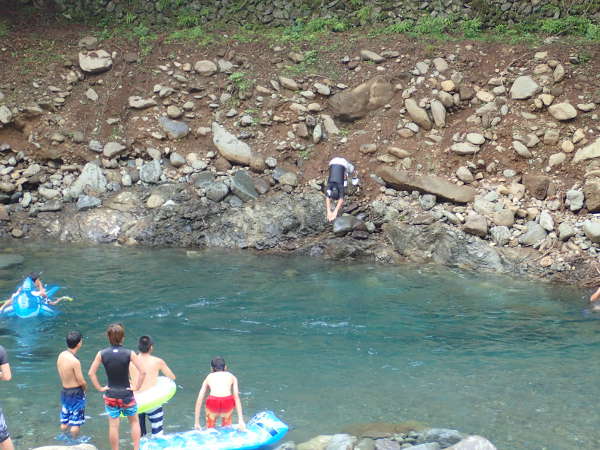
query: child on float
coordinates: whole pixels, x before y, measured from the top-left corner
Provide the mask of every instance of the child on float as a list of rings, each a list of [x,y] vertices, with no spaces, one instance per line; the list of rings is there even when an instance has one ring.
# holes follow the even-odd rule
[[[238,420],[238,428],[243,431],[246,430],[245,423],[243,418],[242,407],[239,395],[238,380],[233,374],[228,371],[225,361],[222,357],[214,357],[211,362],[211,372],[204,380],[195,405],[195,428],[200,430],[200,412],[204,398],[208,392],[205,406],[206,410],[205,416],[207,428],[214,428],[218,419],[221,419],[221,426],[231,426],[234,407],[236,409]]]

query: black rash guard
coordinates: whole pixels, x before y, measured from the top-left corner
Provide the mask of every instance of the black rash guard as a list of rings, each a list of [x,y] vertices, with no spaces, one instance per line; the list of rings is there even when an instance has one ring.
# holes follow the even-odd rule
[[[329,177],[328,181],[331,183],[337,183],[343,186],[344,184],[345,170],[345,166],[337,164],[333,164],[329,166]]]
[[[101,359],[105,369],[108,380],[108,384],[109,390],[105,392],[107,397],[124,399],[130,397],[132,393],[129,380],[129,366],[131,358],[131,350],[123,348],[122,346],[112,346],[101,351]]]

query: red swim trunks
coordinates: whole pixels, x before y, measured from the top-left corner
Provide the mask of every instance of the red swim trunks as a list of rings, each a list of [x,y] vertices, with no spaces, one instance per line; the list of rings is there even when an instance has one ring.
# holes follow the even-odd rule
[[[232,412],[235,407],[235,399],[233,395],[224,397],[208,396],[206,400],[206,409],[215,414],[226,414]]]

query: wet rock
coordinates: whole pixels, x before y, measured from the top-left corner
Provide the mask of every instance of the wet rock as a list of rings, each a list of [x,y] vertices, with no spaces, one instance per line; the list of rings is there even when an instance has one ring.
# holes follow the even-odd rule
[[[91,73],[101,73],[110,70],[112,66],[112,59],[110,54],[103,49],[79,53],[79,66],[84,72]]]
[[[255,188],[253,178],[244,170],[238,170],[231,179],[231,191],[244,202],[252,200],[258,198],[258,193]]]
[[[525,187],[536,199],[540,200],[544,200],[546,197],[550,183],[550,178],[546,176],[540,175],[533,175],[527,174],[523,176],[522,183]]]
[[[483,238],[487,235],[488,227],[486,218],[480,215],[476,214],[469,214],[462,229],[467,233],[472,234]]]
[[[572,162],[575,164],[581,161],[600,157],[600,138],[599,138],[591,144],[585,147],[581,148],[576,152]]]
[[[433,428],[424,431],[420,433],[418,441],[420,443],[424,443],[435,442],[439,444],[444,448],[448,447],[457,443],[461,441],[466,436],[463,434],[456,430],[448,429]]]
[[[510,90],[510,94],[512,99],[528,99],[541,90],[540,86],[529,76],[519,76],[514,82]]]
[[[126,150],[126,146],[116,142],[109,142],[104,146],[102,154],[107,158],[110,159],[120,155],[122,153]]]
[[[430,175],[416,175],[403,171],[397,171],[382,165],[376,172],[387,184],[400,190],[417,191],[435,195],[439,198],[449,201],[459,203],[464,203],[473,202],[476,192],[473,188],[466,186],[458,186],[442,178]]]
[[[518,239],[519,243],[523,245],[530,246],[534,246],[538,244],[546,238],[547,233],[545,229],[541,225],[536,222],[531,221],[527,223],[527,228],[525,232]]]
[[[158,105],[155,100],[150,98],[145,99],[141,97],[137,96],[130,96],[128,99],[128,104],[130,108],[137,109],[145,109],[151,107]]]
[[[577,116],[577,110],[571,104],[567,103],[560,103],[551,105],[548,109],[549,113],[556,119],[561,121],[565,121],[573,119]]]
[[[139,171],[140,180],[145,183],[154,184],[158,183],[162,174],[162,169],[159,160],[152,160],[154,161],[147,162],[142,165]]]
[[[417,102],[414,99],[410,98],[405,100],[405,106],[410,117],[415,123],[426,130],[430,130],[432,128],[432,124],[428,114],[426,110],[418,106]]]
[[[451,446],[445,450],[496,450],[496,447],[488,440],[483,437],[479,436],[470,436]]]
[[[83,211],[94,208],[99,207],[102,203],[100,199],[93,196],[83,195],[78,198],[76,205],[77,210]]]
[[[69,188],[67,193],[73,198],[78,198],[83,192],[91,192],[100,194],[106,192],[107,188],[107,181],[100,167],[92,163],[87,163],[84,167],[81,174]]]
[[[0,253],[0,270],[7,269],[11,267],[21,265],[24,261],[24,257],[20,255],[16,254],[6,253]]]
[[[376,77],[350,90],[341,91],[330,98],[329,103],[335,117],[347,121],[353,121],[362,118],[372,111],[382,107],[390,101],[393,96],[393,87],[384,77]]]
[[[594,243],[600,243],[600,222],[593,220],[586,220],[583,225],[583,230],[587,238],[591,240]]]
[[[179,121],[171,120],[166,117],[160,117],[159,122],[162,128],[170,139],[174,140],[182,138],[188,135],[190,131],[189,127],[186,123]]]

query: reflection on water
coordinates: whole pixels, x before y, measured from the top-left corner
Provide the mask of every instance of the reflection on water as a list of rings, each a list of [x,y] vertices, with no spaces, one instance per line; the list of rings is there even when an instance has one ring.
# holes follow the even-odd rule
[[[165,358],[178,376],[179,392],[166,408],[166,431],[182,431],[192,427],[195,396],[213,355],[223,355],[239,378],[246,415],[270,408],[291,425],[290,439],[301,441],[317,434],[338,432],[352,423],[418,421],[435,426],[451,427],[488,436],[502,449],[600,449],[595,400],[600,393],[597,375],[600,371],[600,315],[584,312],[586,293],[558,286],[423,267],[401,267],[331,263],[309,259],[208,251],[123,249],[112,247],[65,247],[28,244],[16,249],[27,258],[23,267],[0,272],[0,296],[7,296],[25,272],[42,269],[44,280],[64,286],[60,292],[75,298],[74,302],[60,305],[64,313],[58,317],[39,320],[0,319],[0,343],[9,350],[15,381],[0,385],[0,399],[19,449],[51,443],[57,429],[59,387],[54,358],[63,347],[66,331],[77,327],[86,339],[80,355],[86,372],[96,351],[105,346],[104,329],[109,322],[122,321],[127,329],[126,345],[134,346],[136,336],[149,333],[155,338],[157,354]],[[89,394],[88,421],[84,430],[100,448],[106,448],[106,423],[99,393]]]

